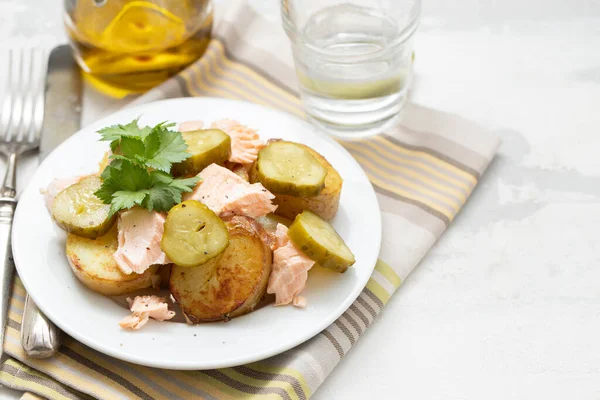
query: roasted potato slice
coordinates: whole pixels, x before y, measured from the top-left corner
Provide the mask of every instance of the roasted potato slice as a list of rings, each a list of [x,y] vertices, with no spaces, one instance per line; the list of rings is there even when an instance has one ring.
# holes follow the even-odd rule
[[[337,214],[342,187],[343,180],[339,174],[335,169],[323,156],[308,146],[300,145],[307,149],[327,170],[327,175],[325,179],[325,186],[317,196],[311,197],[297,197],[274,193],[275,197],[273,203],[279,206],[274,213],[292,220],[300,213],[305,210],[311,211],[326,220],[330,220]],[[253,183],[258,181],[255,162],[250,174],[250,181]]]
[[[104,170],[110,163],[111,159],[110,160],[110,155],[111,153],[107,151],[104,155],[102,159],[99,163],[99,173],[101,174]]]
[[[170,276],[173,264],[158,265],[158,270],[156,276],[156,281],[152,283],[154,287],[158,287],[168,289],[169,285]]]
[[[153,276],[158,273],[158,266],[152,266],[142,274],[124,274],[119,268],[113,258],[113,254],[117,249],[117,230],[115,225],[108,233],[94,240],[78,236],[74,234],[69,234],[66,243],[66,253],[68,261],[75,276],[88,288],[98,293],[111,296],[124,294],[141,289],[152,287]]]
[[[199,267],[191,268],[173,266],[170,279],[170,291],[190,322],[196,323],[230,319],[252,311],[262,298],[266,289],[271,270],[272,255],[267,234],[260,224],[248,217],[234,216],[225,223],[229,231],[230,243],[220,259],[214,259]]]

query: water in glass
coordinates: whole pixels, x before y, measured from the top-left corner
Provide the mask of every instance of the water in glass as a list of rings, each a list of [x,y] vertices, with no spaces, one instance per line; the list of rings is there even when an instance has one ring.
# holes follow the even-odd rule
[[[332,134],[346,139],[359,138],[380,133],[397,121],[405,101],[412,74],[412,37],[417,24],[418,9],[410,8],[414,16],[407,19],[397,18],[397,14],[388,12],[382,7],[345,3],[325,6],[302,19],[299,8],[294,9],[293,0],[284,0],[283,15],[284,25],[292,41],[297,73],[304,105],[309,118],[322,129]],[[419,2],[410,1],[413,5]]]

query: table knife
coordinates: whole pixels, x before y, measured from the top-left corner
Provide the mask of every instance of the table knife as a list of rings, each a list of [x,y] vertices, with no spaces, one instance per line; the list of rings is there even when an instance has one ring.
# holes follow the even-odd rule
[[[74,59],[71,48],[67,45],[62,45],[53,49],[49,56],[46,81],[45,114],[40,145],[40,161],[44,159],[53,149],[74,133],[79,130],[81,122],[82,96],[83,85],[79,69]],[[27,294],[24,309],[21,330],[21,343],[25,351],[30,357],[39,358],[45,358],[50,357],[56,353],[60,346],[60,331],[46,316],[45,317]]]

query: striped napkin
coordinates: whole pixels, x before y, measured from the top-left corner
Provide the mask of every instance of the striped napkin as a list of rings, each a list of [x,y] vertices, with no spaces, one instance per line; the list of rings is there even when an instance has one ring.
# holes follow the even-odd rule
[[[35,398],[35,394],[53,399],[101,398],[106,399],[182,399],[197,398],[220,399],[308,399],[358,340],[398,288],[452,221],[471,193],[496,152],[500,141],[478,126],[452,115],[409,104],[402,123],[384,135],[368,140],[343,144],[364,168],[376,190],[383,214],[383,240],[380,258],[366,287],[351,307],[336,321],[321,333],[298,347],[266,360],[238,367],[205,371],[178,371],[147,368],[111,358],[66,337],[59,353],[50,360],[28,359],[19,344],[20,326],[25,292],[19,280],[15,280],[4,351],[11,356],[3,362],[0,372],[0,383],[27,392],[26,398]],[[244,0],[218,3],[214,37],[202,59],[176,77],[138,99],[135,103],[182,96],[215,96],[249,101],[284,110],[299,117],[304,116],[298,95],[288,42],[277,20],[266,20]]]

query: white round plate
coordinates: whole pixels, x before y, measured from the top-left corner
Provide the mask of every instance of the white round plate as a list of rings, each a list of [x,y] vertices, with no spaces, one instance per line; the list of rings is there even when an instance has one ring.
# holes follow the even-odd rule
[[[377,259],[381,237],[381,217],[376,196],[368,179],[359,165],[343,147],[307,123],[288,114],[248,103],[214,98],[183,98],[156,102],[122,110],[81,130],[62,144],[44,160],[21,197],[15,216],[12,242],[14,259],[23,284],[39,308],[62,330],[81,342],[101,352],[120,359],[147,366],[174,369],[208,369],[234,366],[260,360],[281,353],[313,337],[332,323],[352,304],[368,281]],[[128,312],[112,300],[89,290],[81,284],[72,273],[65,257],[65,234],[52,221],[39,191],[55,179],[95,172],[108,144],[99,140],[97,130],[109,125],[127,123],[141,115],[140,125],[153,125],[165,121],[179,122],[198,119],[208,122],[224,118],[231,118],[258,129],[262,139],[279,138],[305,143],[325,156],[343,177],[344,182],[339,211],[332,223],[356,256],[356,264],[343,274],[313,268],[303,294],[308,302],[306,309],[268,306],[228,322],[209,323],[191,326],[185,324],[151,321],[140,331],[121,330],[118,323]]]

